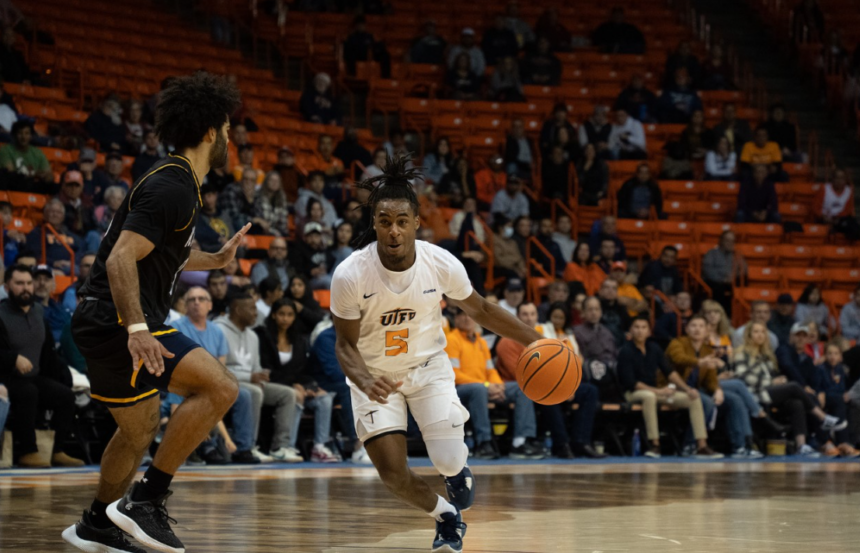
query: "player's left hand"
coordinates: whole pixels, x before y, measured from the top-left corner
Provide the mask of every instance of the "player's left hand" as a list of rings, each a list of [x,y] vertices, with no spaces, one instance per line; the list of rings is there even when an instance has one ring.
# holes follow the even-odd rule
[[[252,223],[248,223],[238,231],[230,240],[226,242],[216,255],[218,256],[219,260],[220,268],[225,267],[228,263],[234,259],[237,250],[245,235],[250,230]]]

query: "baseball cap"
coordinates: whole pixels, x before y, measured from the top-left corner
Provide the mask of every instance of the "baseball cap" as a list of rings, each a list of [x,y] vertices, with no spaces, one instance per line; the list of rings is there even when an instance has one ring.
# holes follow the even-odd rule
[[[108,153],[106,157],[106,160],[118,160],[122,161],[123,158],[121,153],[119,152],[114,151],[109,153]]]
[[[792,305],[795,303],[791,295],[787,293],[783,293],[778,296],[777,300],[777,304]]]
[[[309,222],[304,225],[303,232],[304,235],[308,235],[314,233],[322,233],[322,227],[319,223],[315,222]]]
[[[508,280],[505,290],[513,292],[514,291],[520,291],[524,290],[524,286],[522,280],[518,278],[513,278]]]
[[[790,332],[791,335],[802,332],[808,334],[810,333],[809,327],[801,323],[796,322],[792,326]]]
[[[626,272],[627,270],[627,266],[626,262],[622,261],[616,261],[611,264],[611,271],[618,270],[622,270]]]
[[[36,276],[43,274],[48,276],[53,277],[53,272],[49,265],[41,264],[36,266],[33,270],[33,275]]]
[[[468,35],[473,36],[475,35],[475,31],[471,27],[467,27],[462,30],[461,34],[464,35]]]
[[[84,185],[83,177],[80,171],[74,170],[70,170],[65,173],[63,177],[63,184],[76,183],[80,185]]]
[[[79,161],[84,162],[96,162],[96,151],[92,148],[87,147],[81,149],[79,155]]]

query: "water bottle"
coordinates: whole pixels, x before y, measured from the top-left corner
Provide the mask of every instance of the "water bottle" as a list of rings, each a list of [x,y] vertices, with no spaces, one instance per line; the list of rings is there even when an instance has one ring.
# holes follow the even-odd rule
[[[474,439],[472,431],[467,431],[465,435],[465,442],[469,450],[471,451],[474,449],[475,445]]]
[[[641,446],[640,433],[638,427],[634,432],[632,440],[632,453],[633,457],[641,456]]]
[[[552,441],[551,435],[548,431],[545,435],[544,446],[545,448],[547,452],[553,451],[552,450],[552,446],[553,442]]]
[[[667,386],[672,390],[673,394],[671,397],[670,395],[666,402],[670,405],[674,403],[674,391],[675,393],[677,386],[673,383],[671,383]]]

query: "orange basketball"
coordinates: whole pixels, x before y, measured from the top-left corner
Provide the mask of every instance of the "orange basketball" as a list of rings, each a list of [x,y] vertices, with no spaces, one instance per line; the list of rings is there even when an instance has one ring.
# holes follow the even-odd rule
[[[537,403],[547,405],[554,405],[565,401],[572,396],[582,381],[582,360],[567,346],[557,339],[542,339],[530,344],[524,351],[517,362],[516,375],[519,386],[528,397]]]

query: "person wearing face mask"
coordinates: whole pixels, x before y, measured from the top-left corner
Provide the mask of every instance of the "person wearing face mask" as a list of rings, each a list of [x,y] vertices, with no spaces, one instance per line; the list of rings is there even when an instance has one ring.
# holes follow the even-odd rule
[[[508,278],[525,278],[526,270],[525,262],[517,244],[513,237],[514,231],[512,222],[502,215],[498,214],[494,217],[492,229],[494,236],[493,245],[495,265],[494,266],[495,276],[504,276]]]

